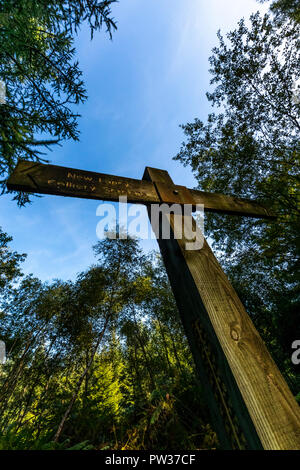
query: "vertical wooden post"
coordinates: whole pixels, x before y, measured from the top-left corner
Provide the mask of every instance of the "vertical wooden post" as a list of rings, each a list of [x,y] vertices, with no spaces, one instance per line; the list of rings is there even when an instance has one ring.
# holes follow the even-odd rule
[[[300,409],[239,299],[205,240],[202,248],[194,251],[186,251],[186,243],[191,241],[194,235],[185,233],[181,239],[159,239],[158,242],[197,369],[211,414],[213,424],[223,449],[300,449]],[[146,168],[143,179],[154,182],[162,203],[164,202],[161,188],[168,186],[171,191],[173,183],[167,171]],[[183,221],[185,216],[171,214],[161,216],[168,220],[174,235],[179,218]],[[192,229],[196,229],[195,221]]]

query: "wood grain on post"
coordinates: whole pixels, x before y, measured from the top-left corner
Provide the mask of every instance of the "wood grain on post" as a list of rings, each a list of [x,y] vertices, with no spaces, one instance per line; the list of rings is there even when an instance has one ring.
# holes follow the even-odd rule
[[[226,449],[260,449],[289,450],[300,449],[300,409],[281,374],[231,285],[210,248],[205,240],[201,249],[193,250],[186,250],[186,244],[196,237],[192,233],[185,233],[182,239],[158,240],[163,258],[200,379],[212,417],[212,421],[222,447]],[[162,192],[159,188],[161,184],[168,185],[170,189],[175,186],[167,172],[146,167],[144,179],[155,183],[162,202]],[[174,235],[187,216],[170,214],[161,216],[167,218]],[[196,231],[195,220],[192,226]]]
[[[54,195],[101,200],[119,201],[119,196],[127,196],[127,202],[145,204],[156,203],[160,202],[154,183],[145,180],[141,180],[58,166],[24,161],[19,161],[14,171],[7,181],[7,188],[11,190]],[[187,189],[183,186],[170,186],[160,181],[159,191],[164,194],[164,202],[169,203],[192,204],[204,204],[205,210],[229,214],[244,215],[250,217],[267,218],[271,219],[275,217],[267,208],[255,201],[219,194]]]

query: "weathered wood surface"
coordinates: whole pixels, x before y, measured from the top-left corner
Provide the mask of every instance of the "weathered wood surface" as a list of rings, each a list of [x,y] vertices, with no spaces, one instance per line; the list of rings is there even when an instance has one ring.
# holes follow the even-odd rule
[[[211,413],[213,422],[223,448],[276,449],[300,449],[300,409],[239,299],[205,240],[202,249],[187,252],[185,244],[195,237],[191,234],[181,239],[158,240],[164,261],[195,362]],[[172,187],[173,183],[167,172],[147,168],[143,179]],[[162,216],[167,217],[175,235],[184,220],[183,216],[171,214]]]
[[[274,218],[273,214],[266,208],[256,202],[215,193],[208,193],[196,190],[188,190],[185,186],[172,185],[172,188],[162,182],[155,183],[146,181],[63,167],[30,162],[20,161],[8,181],[7,186],[9,190],[13,190],[45,194],[102,200],[118,201],[120,196],[126,196],[129,203],[151,204],[158,203],[163,199],[166,203],[190,204],[194,207],[198,204],[204,204],[204,210],[230,214],[243,215],[253,217]]]

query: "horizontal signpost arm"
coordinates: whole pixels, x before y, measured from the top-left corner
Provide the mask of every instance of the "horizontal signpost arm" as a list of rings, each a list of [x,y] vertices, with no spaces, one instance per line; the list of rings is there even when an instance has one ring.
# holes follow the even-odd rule
[[[269,210],[257,202],[215,193],[209,193],[191,189],[182,186],[170,185],[165,182],[152,182],[87,171],[52,165],[24,161],[20,161],[7,182],[7,188],[11,190],[54,195],[112,201],[118,202],[120,196],[126,196],[129,203],[152,204],[158,203],[162,200],[167,203],[190,204],[195,208],[197,204],[203,204],[206,211],[240,215],[262,218],[276,218]]]
[[[218,435],[220,445],[224,449],[254,449],[291,450],[300,448],[300,410],[296,401],[258,333],[245,309],[191,215],[171,214],[162,214],[158,240],[163,259],[200,380],[202,391],[210,412],[213,426]],[[162,203],[164,195],[168,200],[168,194],[163,194],[163,187],[172,188],[172,180],[168,174],[159,170],[147,168],[144,175],[145,180],[155,182],[162,193]],[[172,236],[163,238],[163,225],[169,225]],[[199,243],[193,248],[189,247],[196,239]],[[173,190],[178,191],[177,186],[173,184]]]

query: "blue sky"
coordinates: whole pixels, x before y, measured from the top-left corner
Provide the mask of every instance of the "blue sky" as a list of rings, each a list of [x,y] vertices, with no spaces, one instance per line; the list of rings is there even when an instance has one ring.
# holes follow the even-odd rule
[[[241,17],[248,18],[251,13],[258,10],[266,11],[267,6],[259,4],[254,0],[121,0],[113,9],[113,14],[118,23],[118,29],[111,42],[104,33],[97,33],[91,42],[88,29],[83,28],[76,41],[78,57],[90,99],[78,109],[81,115],[79,126],[81,131],[80,142],[67,142],[51,151],[47,157],[54,164],[136,178],[142,178],[145,165],[168,170],[175,183],[191,187],[196,184],[191,171],[171,159],[179,150],[184,135],[179,125],[197,118],[205,119],[210,109],[205,93],[209,88],[208,58],[217,42],[216,33],[219,28],[225,33],[233,28]],[[96,215],[97,201],[47,196],[34,200],[32,205],[19,209],[8,195],[0,198],[0,225],[4,231],[13,236],[12,249],[29,254],[23,266],[24,273],[32,273],[43,280],[62,279],[74,279],[77,273],[87,268],[94,260],[91,246],[97,242],[96,227],[99,219]],[[141,244],[146,250],[157,247],[155,241],[145,241]]]

